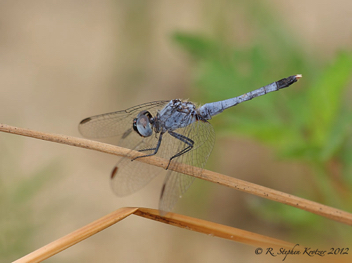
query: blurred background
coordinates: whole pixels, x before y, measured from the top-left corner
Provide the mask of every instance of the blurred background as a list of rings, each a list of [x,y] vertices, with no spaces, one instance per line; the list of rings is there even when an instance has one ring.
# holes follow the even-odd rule
[[[347,0],[334,1],[274,0],[250,1],[237,0],[149,1],[10,1],[2,0],[0,4],[0,123],[46,132],[78,136],[78,122],[89,116],[118,110],[149,101],[182,98],[201,104],[237,96],[293,74],[303,74],[301,81],[287,89],[252,100],[229,110],[211,120],[217,136],[215,147],[205,168],[221,173],[305,198],[351,212],[352,191],[351,88],[352,58],[352,2]],[[109,175],[117,160],[115,156],[8,134],[0,133],[0,262],[8,262],[26,254],[121,207],[134,206],[157,208],[163,177],[157,178],[141,191],[124,198],[115,197],[109,186]],[[132,216],[51,258],[47,262],[233,262],[273,261],[271,257],[254,255],[254,248]],[[235,227],[295,243],[313,245],[318,248],[351,247],[351,227],[303,211],[200,180],[196,181],[175,207],[175,212]]]

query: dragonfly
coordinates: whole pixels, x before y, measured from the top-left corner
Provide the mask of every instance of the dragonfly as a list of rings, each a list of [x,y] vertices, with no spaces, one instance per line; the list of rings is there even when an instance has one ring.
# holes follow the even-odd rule
[[[221,101],[208,103],[198,107],[190,101],[178,99],[155,101],[138,105],[124,110],[98,115],[83,119],[79,125],[79,131],[85,138],[98,139],[110,137],[118,137],[118,146],[145,153],[131,160],[125,157],[121,158],[111,172],[111,183],[112,189],[117,196],[124,196],[134,193],[143,187],[164,169],[141,162],[131,162],[139,158],[147,158],[151,156],[158,156],[168,160],[167,173],[160,193],[159,208],[162,214],[171,211],[178,200],[187,190],[194,181],[194,177],[175,171],[179,165],[185,164],[189,167],[199,167],[192,172],[200,176],[214,146],[215,138],[214,130],[209,121],[214,116],[235,105],[262,95],[285,88],[298,81],[303,76],[299,75],[293,75],[239,96]]]

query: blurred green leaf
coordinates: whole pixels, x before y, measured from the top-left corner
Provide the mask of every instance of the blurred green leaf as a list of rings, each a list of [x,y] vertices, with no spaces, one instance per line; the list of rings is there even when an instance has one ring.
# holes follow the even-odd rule
[[[350,193],[352,193],[352,135],[351,126],[349,131],[348,136],[344,142],[341,146],[341,148],[339,156],[339,160],[341,160],[342,166],[342,174],[343,178],[346,183],[346,187],[348,188]],[[352,201],[352,197],[351,195],[350,200],[346,200],[346,201],[349,205]],[[351,122],[349,121],[350,125],[351,125]]]
[[[311,139],[313,143],[322,148],[324,144],[328,142],[330,131],[335,128],[333,126],[338,118],[339,110],[342,105],[342,97],[347,85],[351,80],[352,76],[352,53],[341,52],[337,57],[333,64],[324,71],[318,81],[308,91],[308,99],[306,120],[307,122],[307,126],[311,133]],[[335,138],[336,136],[336,130],[335,132]]]
[[[342,109],[338,115],[337,113],[336,119],[332,123],[332,127],[325,144],[323,145],[321,153],[321,160],[325,161],[329,160],[341,150],[344,144],[352,134],[352,112],[347,111]]]
[[[317,215],[310,213],[305,212],[307,211],[290,206],[286,206],[288,205],[282,206],[281,204],[267,200],[262,200],[259,202],[250,202],[251,210],[255,213],[260,213],[260,215],[264,215],[264,219],[274,222],[278,224],[289,225],[293,225],[299,227],[303,227],[309,225],[312,231],[312,224],[316,221]],[[321,231],[321,226],[315,224],[315,231]]]
[[[188,33],[176,32],[172,35],[172,39],[176,42],[191,54],[194,58],[199,59],[201,58],[204,59],[208,57],[211,57],[218,53],[219,50],[217,45],[212,41],[211,40],[201,36]]]
[[[51,180],[55,179],[55,173],[53,172],[57,170],[57,165],[54,163],[50,163],[43,167],[34,173],[27,178],[18,182],[18,183],[11,188],[12,192],[8,195],[13,199],[11,201],[15,203],[22,204],[26,203],[33,199],[33,198],[43,187],[48,185]]]
[[[58,167],[57,164],[50,163],[40,170],[35,172],[27,177],[16,169],[15,160],[11,160],[11,155],[2,155],[1,162],[7,162],[12,163],[11,167],[13,174],[19,175],[21,180],[12,179],[5,182],[1,177],[0,192],[0,208],[1,212],[0,223],[0,250],[1,260],[9,262],[22,256],[32,248],[31,246],[34,233],[37,227],[33,220],[34,216],[31,203],[39,192],[54,179]]]

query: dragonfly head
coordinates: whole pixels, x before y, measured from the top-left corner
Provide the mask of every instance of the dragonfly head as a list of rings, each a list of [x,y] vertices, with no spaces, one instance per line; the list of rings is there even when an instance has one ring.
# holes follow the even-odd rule
[[[133,128],[139,135],[143,137],[147,137],[151,136],[153,132],[151,120],[153,119],[151,113],[148,111],[141,111],[138,115],[133,121]]]

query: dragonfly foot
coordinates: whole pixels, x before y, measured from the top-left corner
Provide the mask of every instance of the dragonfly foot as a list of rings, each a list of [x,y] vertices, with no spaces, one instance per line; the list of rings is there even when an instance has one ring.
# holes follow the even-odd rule
[[[167,171],[169,167],[171,162],[171,159],[170,159],[168,164],[166,168]]]

